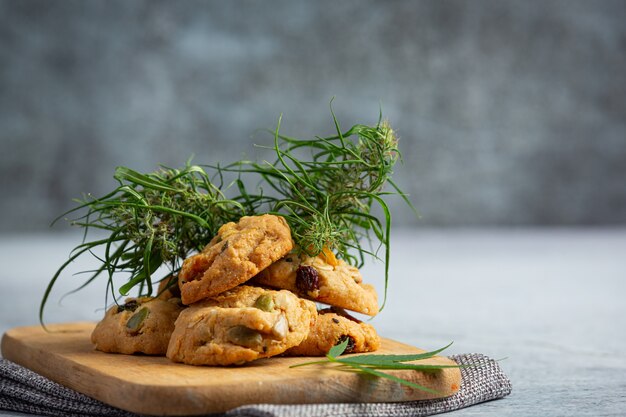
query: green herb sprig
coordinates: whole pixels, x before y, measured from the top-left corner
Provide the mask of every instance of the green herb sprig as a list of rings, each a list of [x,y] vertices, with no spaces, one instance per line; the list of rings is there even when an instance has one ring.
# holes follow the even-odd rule
[[[85,210],[85,213],[72,220],[70,224],[84,228],[83,243],[74,248],[66,262],[61,265],[48,284],[41,301],[39,315],[42,324],[44,308],[54,284],[68,266],[80,256],[86,253],[93,254],[100,247],[104,253],[99,259],[101,264],[75,291],[82,289],[103,274],[107,276],[109,289],[114,299],[118,297],[113,288],[114,275],[121,272],[130,273],[129,280],[117,290],[122,295],[126,295],[137,285],[140,295],[153,293],[153,273],[162,265],[168,265],[171,271],[178,271],[182,260],[193,251],[198,251],[211,240],[221,225],[230,221],[235,221],[247,212],[237,201],[225,199],[219,187],[212,183],[210,178],[203,168],[188,163],[182,170],[164,167],[155,173],[143,174],[125,167],[117,167],[114,177],[119,184],[115,190],[99,199],[88,195],[76,202],[80,204],[56,219],[53,223],[66,215]],[[107,232],[109,236],[102,239],[88,240],[88,233],[92,228]]]
[[[433,351],[416,354],[406,354],[402,355],[386,354],[367,354],[355,356],[344,357],[340,357],[345,351],[350,340],[346,339],[343,342],[332,347],[326,355],[326,360],[314,361],[293,365],[290,368],[313,365],[335,365],[335,369],[353,372],[385,378],[409,387],[437,395],[442,395],[442,393],[431,388],[403,379],[391,374],[379,371],[382,370],[412,370],[426,372],[436,372],[448,368],[461,368],[465,365],[442,365],[405,363],[432,358],[452,345],[451,343],[444,347]]]
[[[385,198],[392,194],[398,194],[416,212],[408,198],[391,179],[393,168],[400,156],[397,137],[388,122],[380,117],[376,126],[356,125],[342,133],[338,119],[330,109],[337,135],[304,140],[285,136],[280,133],[280,118],[274,134],[274,146],[268,148],[276,154],[275,162],[262,162],[241,161],[222,167],[212,166],[222,172],[236,173],[240,176],[252,174],[261,178],[260,191],[265,186],[273,192],[264,194],[246,190],[243,182],[238,177],[237,184],[241,194],[233,198],[253,212],[258,213],[266,212],[284,216],[291,228],[293,238],[300,249],[311,256],[316,256],[325,248],[335,251],[350,264],[361,267],[367,255],[376,257],[380,247],[384,247],[385,276],[383,308],[386,302],[390,248],[391,214]],[[374,205],[379,207],[384,217],[383,222],[371,212]],[[394,188],[392,192],[384,191],[383,186],[388,183]],[[308,158],[296,157],[297,152],[310,154]],[[364,241],[370,242],[370,248],[362,246]],[[375,240],[379,246],[374,247]]]
[[[344,132],[330,107],[336,135],[303,140],[286,136],[280,132],[281,118],[273,132],[273,145],[264,148],[274,154],[272,162],[239,161],[225,165],[187,165],[181,169],[162,167],[156,172],[144,174],[125,167],[117,167],[114,177],[119,184],[112,192],[98,198],[88,195],[77,201],[78,205],[55,220],[71,215],[77,215],[70,223],[84,229],[83,242],[74,249],[49,282],[41,301],[39,314],[42,324],[45,305],[56,282],[66,268],[78,257],[87,253],[98,256],[101,264],[76,290],[82,289],[101,275],[107,276],[107,291],[116,299],[136,289],[139,296],[152,295],[156,281],[178,272],[184,259],[192,253],[201,250],[225,223],[236,221],[242,216],[270,213],[283,216],[291,228],[293,239],[299,249],[314,257],[325,249],[332,250],[352,265],[362,266],[367,255],[376,256],[379,250],[384,247],[385,276],[383,308],[386,302],[390,248],[391,215],[386,200],[390,194],[397,194],[414,210],[408,198],[391,179],[394,165],[400,159],[395,132],[380,114],[377,125],[371,126],[357,124]],[[122,272],[129,275],[128,280],[115,291],[113,277]],[[109,233],[107,237],[90,241],[87,234],[93,228]],[[154,278],[154,274],[163,265],[169,270],[164,277]],[[383,215],[382,221],[371,210],[378,205]],[[392,191],[384,191],[385,184],[390,184]],[[100,249],[104,255],[95,255],[95,249]]]

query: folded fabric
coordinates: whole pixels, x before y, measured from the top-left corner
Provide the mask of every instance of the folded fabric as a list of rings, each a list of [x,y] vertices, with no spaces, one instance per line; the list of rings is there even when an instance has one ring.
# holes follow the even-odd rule
[[[353,416],[366,417],[409,416],[414,417],[431,415],[455,410],[483,402],[506,397],[511,391],[511,384],[497,362],[481,354],[463,354],[449,357],[459,364],[471,366],[461,368],[462,380],[460,390],[453,396],[441,399],[395,403],[353,403],[286,405],[262,404],[241,406],[223,414],[211,416],[235,417],[274,417]],[[138,415],[105,404],[56,383],[26,368],[4,359],[0,359],[0,410],[4,410],[49,416],[72,417],[137,417]]]

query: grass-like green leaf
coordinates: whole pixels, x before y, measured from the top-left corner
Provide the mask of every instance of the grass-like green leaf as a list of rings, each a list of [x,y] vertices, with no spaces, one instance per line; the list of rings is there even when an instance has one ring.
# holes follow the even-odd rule
[[[346,349],[349,342],[349,340],[347,337],[344,341],[332,347],[327,354],[327,356],[331,359],[335,359],[344,353],[345,349]]]
[[[449,347],[451,343],[439,349],[418,354],[397,355],[395,354],[372,354],[341,356],[345,351],[348,344],[348,339],[332,347],[327,354],[325,360],[312,361],[289,366],[293,368],[314,365],[336,365],[335,369],[345,371],[356,372],[360,373],[388,379],[401,384],[430,393],[441,395],[441,393],[428,387],[423,386],[388,373],[382,372],[379,370],[411,370],[425,372],[438,372],[444,369],[451,368],[460,368],[464,365],[447,365],[404,363],[428,359],[433,357]]]
[[[345,360],[355,363],[368,365],[372,363],[383,364],[388,363],[417,361],[427,359],[437,355],[451,346],[454,343],[452,342],[443,347],[433,351],[416,354],[405,354],[401,355],[393,354],[365,354],[356,356],[352,356]],[[338,361],[343,361],[343,358]]]

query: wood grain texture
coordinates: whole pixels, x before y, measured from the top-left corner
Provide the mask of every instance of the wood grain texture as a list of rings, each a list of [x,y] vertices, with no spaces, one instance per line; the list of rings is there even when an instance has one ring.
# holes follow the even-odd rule
[[[174,363],[163,357],[110,354],[95,351],[88,338],[95,324],[83,322],[48,326],[51,332],[47,332],[39,326],[21,327],[10,330],[2,337],[2,353],[4,357],[35,371],[55,381],[106,403],[132,412],[157,415],[194,415],[225,411],[244,404],[265,403],[291,404],[341,402],[391,402],[433,398],[432,394],[409,388],[387,380],[316,366],[289,369],[290,365],[305,362],[311,358],[272,358],[255,361],[244,366],[222,367],[197,367]],[[450,396],[457,391],[460,384],[460,371],[452,368],[433,373],[409,371],[392,371],[397,375]],[[422,350],[384,338],[380,353],[418,353]],[[437,357],[423,362],[454,364],[446,358]]]

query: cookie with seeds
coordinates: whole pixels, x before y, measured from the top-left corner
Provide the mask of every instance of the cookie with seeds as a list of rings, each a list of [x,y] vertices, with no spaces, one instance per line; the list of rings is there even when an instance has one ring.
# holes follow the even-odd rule
[[[204,300],[194,304],[183,311],[177,320],[167,351],[167,357],[173,361],[194,365],[224,365],[241,364],[257,359],[281,354],[286,350],[301,343],[307,336],[317,315],[314,303],[299,298],[287,290],[278,291],[242,285],[227,291],[214,298]]]
[[[378,350],[380,346],[380,339],[374,327],[358,320],[346,313],[344,310],[336,308],[327,308],[319,311],[317,319],[308,336],[301,344],[286,351],[284,355],[291,356],[325,356],[332,347],[343,342],[347,339],[348,343],[344,353],[357,353],[370,352]]]
[[[218,294],[245,282],[265,268],[288,253],[293,247],[290,229],[283,216],[267,215],[242,217],[237,223],[232,222],[224,225],[219,229],[217,234],[202,252],[188,258],[184,261],[178,278],[182,301],[187,305]]]
[[[91,340],[95,345],[96,349],[104,352],[121,353],[125,354],[142,353],[152,355],[165,355],[171,335],[174,329],[174,324],[182,308],[178,299],[173,298],[169,300],[148,297],[128,298],[125,303],[111,307],[106,313],[104,318],[96,326],[91,335]]]
[[[374,287],[368,284],[364,284],[358,268],[349,265],[344,261],[335,257],[333,253],[328,250],[323,250],[316,258],[303,254],[291,253],[259,273],[255,279],[256,283],[273,287],[290,290],[300,296],[319,302],[373,316],[377,314],[379,310],[377,295]]]

